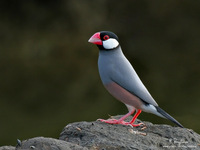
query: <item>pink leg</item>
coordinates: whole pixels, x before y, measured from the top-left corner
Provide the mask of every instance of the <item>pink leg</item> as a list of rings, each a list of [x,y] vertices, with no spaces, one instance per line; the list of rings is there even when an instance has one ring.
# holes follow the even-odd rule
[[[144,124],[142,123],[136,124],[132,124],[134,123],[136,119],[142,111],[139,109],[138,110],[136,114],[135,114],[131,121],[126,124],[129,125],[130,125],[134,127],[139,126]]]
[[[135,109],[134,109],[128,113],[118,120],[116,119],[110,119],[106,120],[102,119],[98,119],[99,121],[111,124],[116,124],[129,125],[133,127],[139,126],[143,124],[144,123],[137,124],[133,124],[134,122],[141,112],[141,110],[139,109],[133,118],[130,122],[126,122],[124,121],[126,118],[134,113]]]
[[[106,120],[102,119],[98,119],[98,121],[99,121],[111,124],[124,124],[125,122],[124,121],[126,118],[134,113],[135,109],[131,110],[133,111],[130,111],[125,115],[118,120],[116,119],[110,119]]]

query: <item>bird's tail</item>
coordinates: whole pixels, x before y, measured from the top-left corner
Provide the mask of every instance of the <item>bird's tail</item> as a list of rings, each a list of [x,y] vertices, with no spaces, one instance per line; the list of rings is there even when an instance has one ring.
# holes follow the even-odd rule
[[[167,119],[171,121],[180,127],[184,128],[180,123],[166,112],[164,110],[157,106],[154,106],[156,109],[158,113],[159,113]]]

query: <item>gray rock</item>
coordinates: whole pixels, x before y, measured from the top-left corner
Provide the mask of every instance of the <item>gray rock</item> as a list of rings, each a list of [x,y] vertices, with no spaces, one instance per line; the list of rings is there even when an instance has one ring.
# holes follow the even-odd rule
[[[71,143],[64,141],[59,140],[57,139],[41,137],[38,137],[34,138],[23,141],[22,142],[20,146],[18,145],[16,148],[16,150],[87,150],[87,148],[83,148],[83,147],[76,144]]]
[[[15,150],[15,147],[11,146],[2,146],[1,148],[0,146],[0,150]]]
[[[61,134],[59,139],[39,137],[34,138],[22,141],[17,140],[16,150],[88,150],[86,149],[93,150],[158,150],[162,149],[167,150],[200,150],[200,135],[196,133],[192,130],[186,128],[174,127],[167,125],[155,125],[149,122],[143,122],[145,126],[133,128],[129,126],[119,125],[114,125],[103,123],[99,121],[92,122],[80,122],[68,124],[63,130]],[[13,150],[16,148],[9,146],[0,147],[0,150]],[[136,120],[136,123],[142,122],[140,120]],[[116,116],[113,118],[118,118],[121,116]]]
[[[60,140],[67,141],[71,143],[77,144],[90,149],[107,149],[105,150],[112,149],[128,150],[139,149],[153,149],[151,150],[160,149],[188,149],[195,150],[200,149],[200,136],[192,130],[186,129],[187,128],[174,127],[167,125],[154,125],[149,122],[143,122],[147,126],[143,127],[139,127],[133,128],[129,126],[119,125],[114,125],[103,123],[99,121],[93,122],[82,122],[74,123],[70,124],[65,127],[60,135]],[[136,120],[137,122],[141,122],[140,120]],[[120,116],[114,117],[119,118]]]

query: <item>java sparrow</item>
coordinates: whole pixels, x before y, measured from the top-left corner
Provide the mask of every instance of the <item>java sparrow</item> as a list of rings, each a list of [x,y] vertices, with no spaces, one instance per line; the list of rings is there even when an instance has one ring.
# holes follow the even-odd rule
[[[120,101],[124,103],[127,107],[129,111],[128,113],[118,120],[114,119],[110,119],[106,120],[100,119],[99,120],[106,123],[115,124],[131,125],[133,127],[142,125],[143,123],[138,124],[134,124],[134,122],[139,115],[142,111],[154,114],[161,117],[165,118],[171,121],[180,127],[184,128],[180,123],[162,109],[158,105],[154,99],[150,94],[140,79],[132,66],[123,53],[117,35],[109,31],[102,31],[94,34],[88,41],[89,42],[97,45],[99,49],[98,67],[101,80],[102,80],[103,84],[110,94]],[[136,114],[130,122],[123,121],[129,116],[133,114],[136,109]]]

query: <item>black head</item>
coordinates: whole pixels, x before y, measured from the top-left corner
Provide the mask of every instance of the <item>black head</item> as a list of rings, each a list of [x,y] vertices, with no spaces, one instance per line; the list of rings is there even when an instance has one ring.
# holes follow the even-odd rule
[[[100,50],[112,50],[118,47],[119,46],[119,42],[118,42],[119,40],[117,36],[117,34],[116,36],[113,32],[107,31],[100,31],[102,32],[98,32],[93,35],[89,40],[88,42],[92,43],[97,45]]]

